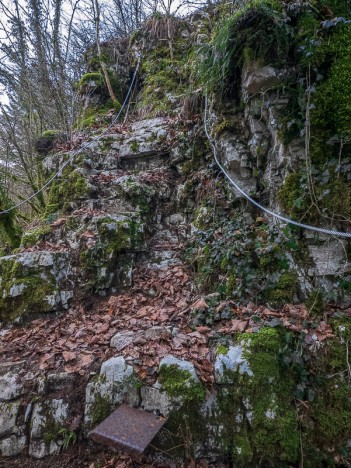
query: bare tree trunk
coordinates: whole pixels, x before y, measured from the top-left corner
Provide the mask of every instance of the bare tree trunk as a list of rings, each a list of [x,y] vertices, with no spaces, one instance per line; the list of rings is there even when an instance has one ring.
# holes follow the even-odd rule
[[[94,19],[95,25],[95,35],[96,43],[100,64],[106,83],[110,97],[113,102],[118,101],[114,93],[108,73],[106,65],[102,59],[102,55],[101,51],[99,34],[100,22],[100,8],[97,0],[93,0]]]

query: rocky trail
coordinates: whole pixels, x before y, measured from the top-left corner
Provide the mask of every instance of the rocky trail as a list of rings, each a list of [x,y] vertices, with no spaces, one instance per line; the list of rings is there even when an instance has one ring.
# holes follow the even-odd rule
[[[335,336],[327,318],[335,312],[331,308],[317,327],[304,305],[286,305],[281,310],[251,303],[242,306],[230,300],[222,301],[219,294],[199,295],[194,288],[194,272],[184,256],[185,246],[192,236],[193,204],[183,204],[184,178],[176,169],[176,154],[171,144],[173,120],[160,118],[137,122],[108,135],[64,173],[60,184],[51,190],[50,203],[61,209],[62,215],[52,220],[49,227],[34,225],[25,235],[19,252],[0,260],[18,273],[17,282],[7,289],[7,308],[22,308],[22,317],[10,326],[2,326],[0,333],[0,404],[1,410],[0,449],[4,457],[16,455],[27,450],[30,456],[38,460],[50,456],[52,466],[102,466],[106,467],[149,466],[147,458],[139,462],[87,444],[83,437],[121,402],[167,417],[185,402],[210,394],[199,410],[206,428],[200,438],[206,437],[193,451],[191,466],[213,466],[202,459],[203,454],[215,453],[219,427],[211,422],[215,414],[222,414],[214,395],[223,393],[233,378],[225,373],[229,368],[251,376],[251,370],[243,355],[245,346],[231,344],[237,334],[258,332],[261,328],[282,325],[287,331],[304,334],[304,345],[317,349],[323,341]],[[23,455],[7,461],[5,466],[48,466]],[[59,153],[44,160],[48,171],[57,170],[65,156]],[[177,382],[167,383],[162,376],[162,367],[176,368]],[[174,433],[168,429],[162,439],[170,439],[172,453]],[[156,449],[157,466],[163,466],[161,461],[163,449]],[[199,187],[200,194],[208,189],[205,180]],[[58,454],[77,440],[81,443]],[[25,282],[29,275],[33,283]],[[221,460],[214,466],[224,466]],[[43,312],[33,316],[33,311]]]
[[[128,257],[127,270],[123,272],[124,276],[114,279],[116,286],[123,290],[110,298],[85,296],[83,300],[78,299],[83,295],[79,290],[80,278],[74,275],[74,266],[70,268],[64,282],[70,275],[76,297],[67,312],[38,318],[33,321],[3,329],[1,335],[1,353],[7,361],[24,361],[22,372],[28,381],[45,371],[85,374],[115,352],[109,346],[112,337],[119,333],[112,341],[117,351],[121,351],[139,364],[141,374],[152,378],[153,370],[159,360],[172,349],[179,355],[185,355],[191,342],[196,354],[196,345],[203,345],[206,341],[203,335],[187,327],[187,318],[193,298],[191,287],[191,273],[181,260],[181,251],[187,234],[184,216],[172,210],[175,183],[172,170],[161,159],[164,155],[155,148],[155,144],[145,143],[145,131],[141,137],[135,131],[130,138],[138,146],[145,144],[136,155],[127,152],[128,138],[119,150],[117,159],[116,152],[106,160],[105,154],[93,153],[96,169],[89,168],[84,174],[88,185],[94,184],[94,192],[99,194],[98,198],[80,200],[74,207],[72,216],[80,221],[74,231],[68,227],[70,216],[59,218],[50,225],[51,232],[45,234],[45,239],[39,241],[33,246],[22,248],[15,260],[45,258],[68,253],[71,258],[77,257],[77,249],[82,253],[92,251],[97,243],[99,221],[125,221],[141,214],[133,211],[129,201],[115,195],[115,186],[129,180],[133,189],[143,188],[157,194],[161,201],[152,215],[153,227],[142,240],[135,253],[129,244],[120,256]],[[204,359],[209,357],[205,348],[197,357]],[[102,276],[104,281],[107,274],[104,267],[97,272]],[[114,267],[116,259],[112,258],[108,267],[111,271]],[[118,164],[118,168],[105,169],[107,165]],[[85,160],[83,166],[93,165],[92,160]],[[108,135],[107,140],[117,139],[118,135]],[[155,137],[155,125],[153,120],[150,124]],[[186,328],[190,336],[179,331]],[[149,122],[136,124],[141,128]],[[62,298],[62,291],[58,290],[57,296]],[[166,131],[161,127],[159,134]]]

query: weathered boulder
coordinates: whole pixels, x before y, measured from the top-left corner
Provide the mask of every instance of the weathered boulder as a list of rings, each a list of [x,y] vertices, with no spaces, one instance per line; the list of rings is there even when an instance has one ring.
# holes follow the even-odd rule
[[[58,400],[54,399],[36,403],[33,409],[31,424],[29,454],[35,458],[39,459],[49,455],[53,455],[59,453],[62,442],[62,432],[65,430],[68,416],[68,404],[61,399]]]
[[[229,133],[223,133],[218,141],[218,145],[221,153],[223,156],[223,162],[225,167],[243,191],[249,194],[256,191],[256,183],[252,175],[252,164],[250,152],[246,144],[236,137]],[[236,196],[243,199],[243,195],[239,192],[235,191]]]
[[[138,214],[130,213],[130,216],[124,215],[114,215],[94,217],[91,223],[88,227],[88,231],[92,236],[89,248],[82,249],[80,255],[80,272],[83,284],[95,291],[105,290],[111,287],[115,288],[121,286],[122,288],[131,284],[131,280],[132,270],[134,266],[134,253],[138,251],[142,248],[144,240],[144,223]]]
[[[112,149],[118,149],[120,158],[121,156],[122,158],[135,155],[142,156],[150,155],[164,152],[162,144],[163,140],[167,135],[168,132],[166,119],[162,118],[156,118],[154,119],[146,119],[132,124],[131,132],[126,139],[125,137],[112,143]]]
[[[196,373],[194,365],[190,362],[183,360],[171,355],[169,355],[161,359],[159,367],[159,378],[155,385],[151,387],[141,387],[141,405],[145,410],[150,411],[167,416],[174,410],[181,408],[185,402],[196,401],[203,399],[206,393]]]
[[[100,372],[100,376],[105,377],[106,381],[111,381],[115,383],[122,383],[129,379],[133,375],[133,370],[132,366],[127,365],[124,356],[119,356],[110,359],[102,364]]]
[[[249,64],[243,69],[242,76],[242,89],[250,95],[253,95],[259,93],[263,93],[279,85],[292,76],[292,70],[284,70],[276,69],[269,65],[261,67],[255,62]]]
[[[94,380],[87,385],[86,390],[84,422],[87,431],[107,417],[112,411],[115,405],[119,404],[125,401],[130,405],[134,406],[138,404],[139,398],[135,383],[136,379],[133,374],[133,368],[128,364],[123,356],[117,356],[104,362],[101,367],[100,374],[94,378]]]
[[[20,253],[15,255],[0,257],[0,320],[6,321],[15,319],[24,314],[43,312],[49,312],[55,310],[64,309],[68,307],[69,301],[73,295],[69,281],[71,270],[70,255],[66,252],[35,251]]]
[[[111,338],[110,346],[116,348],[117,351],[120,351],[132,343],[139,344],[144,344],[151,341],[159,341],[163,339],[169,339],[171,335],[170,330],[164,327],[160,326],[154,326],[145,330],[141,330],[137,332],[129,331],[123,331],[119,332]]]

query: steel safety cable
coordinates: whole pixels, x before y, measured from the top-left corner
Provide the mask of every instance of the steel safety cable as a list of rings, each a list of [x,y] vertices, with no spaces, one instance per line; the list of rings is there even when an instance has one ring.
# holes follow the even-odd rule
[[[139,56],[136,68],[134,72],[130,86],[124,101],[118,113],[112,121],[109,126],[104,129],[101,133],[88,142],[84,144],[78,149],[73,151],[69,159],[65,161],[56,173],[38,190],[30,196],[17,204],[12,206],[5,210],[0,211],[0,215],[6,214],[18,208],[27,203],[38,195],[44,190],[58,177],[62,175],[62,170],[79,154],[83,151],[89,148],[90,146],[98,141],[115,125],[129,100],[131,93],[135,83],[136,78],[140,65],[141,57]]]
[[[340,237],[351,238],[351,233],[347,232],[344,232],[313,226],[295,221],[287,217],[274,212],[266,207],[263,206],[255,200],[242,189],[233,179],[228,172],[219,161],[217,153],[217,149],[209,133],[207,124],[208,106],[208,98],[209,97],[205,96],[205,104],[204,127],[206,135],[213,150],[213,153],[216,163],[221,170],[225,176],[237,191],[241,194],[251,203],[255,206],[269,215],[285,223],[289,224],[308,230],[333,236]]]

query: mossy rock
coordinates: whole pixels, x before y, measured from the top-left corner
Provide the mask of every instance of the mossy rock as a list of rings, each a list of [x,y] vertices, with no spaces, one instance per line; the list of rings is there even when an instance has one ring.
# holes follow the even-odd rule
[[[111,113],[117,113],[121,109],[121,105],[119,100],[112,101],[110,98],[105,98],[101,104],[97,105],[89,105],[80,116],[76,122],[75,127],[79,129],[82,128],[84,129],[92,127],[97,127],[105,125],[110,124],[112,119]]]
[[[267,288],[265,292],[265,296],[268,301],[275,305],[282,305],[293,302],[298,292],[298,278],[295,272],[284,271],[281,275],[276,285],[272,288]]]
[[[96,223],[99,236],[99,240],[91,250],[83,250],[80,254],[80,260],[81,272],[84,279],[85,287],[91,290],[98,291],[102,289],[106,289],[112,286],[117,287],[117,278],[125,278],[129,273],[131,265],[130,261],[125,261],[125,255],[121,261],[119,254],[138,251],[141,247],[144,239],[144,225],[139,219],[132,216],[122,216],[114,217],[112,216],[98,219]],[[122,274],[125,267],[126,274]]]
[[[80,93],[86,93],[89,89],[89,92],[104,94],[107,98],[109,96],[106,82],[104,74],[100,72],[91,72],[83,75],[77,83],[77,87]],[[109,80],[110,78],[110,83],[114,92],[118,98],[121,94],[121,87],[120,83],[118,79],[111,70],[108,70]]]
[[[58,211],[67,212],[71,205],[78,200],[87,199],[92,195],[92,189],[87,180],[82,174],[79,169],[72,170],[72,167],[68,166],[63,170],[62,179],[57,179],[52,183],[47,202],[46,213],[48,215],[52,214]]]
[[[232,426],[227,422],[225,429],[226,438],[231,441],[231,453],[233,461],[242,467],[247,463],[263,466],[286,466],[297,461],[299,456],[299,442],[298,427],[293,399],[294,383],[292,376],[284,373],[279,357],[279,352],[282,345],[282,338],[279,332],[273,328],[263,328],[258,333],[244,334],[240,336],[244,357],[247,361],[251,371],[250,373],[243,373],[237,372],[230,376],[234,384],[221,392],[219,398],[219,405],[223,414],[232,421]]]
[[[34,146],[35,146],[35,150],[40,154],[45,155],[49,153],[54,147],[55,142],[58,141],[63,141],[65,138],[65,136],[61,131],[57,130],[45,130],[36,140]]]
[[[39,242],[44,241],[46,237],[50,234],[52,230],[50,226],[48,225],[44,225],[34,230],[24,232],[21,239],[21,247],[22,247],[26,248],[34,245]]]
[[[195,379],[193,374],[188,370],[182,368],[175,364],[165,365],[167,364],[161,364],[159,371],[159,375],[158,382],[162,385],[162,389],[171,397],[175,398],[179,398],[183,401],[200,401],[204,399],[207,392],[198,379]]]
[[[144,184],[138,181],[136,177],[131,176],[129,177],[123,178],[119,185],[121,189],[121,195],[125,197],[127,201],[131,202],[136,208],[140,214],[147,217],[152,209],[153,202],[157,193],[154,187]]]
[[[0,258],[0,320],[7,322],[22,316],[52,311],[62,306],[60,295],[60,291],[63,286],[61,283],[63,277],[62,272],[67,270],[68,257],[65,253],[57,252],[53,253],[41,252],[29,252]]]

